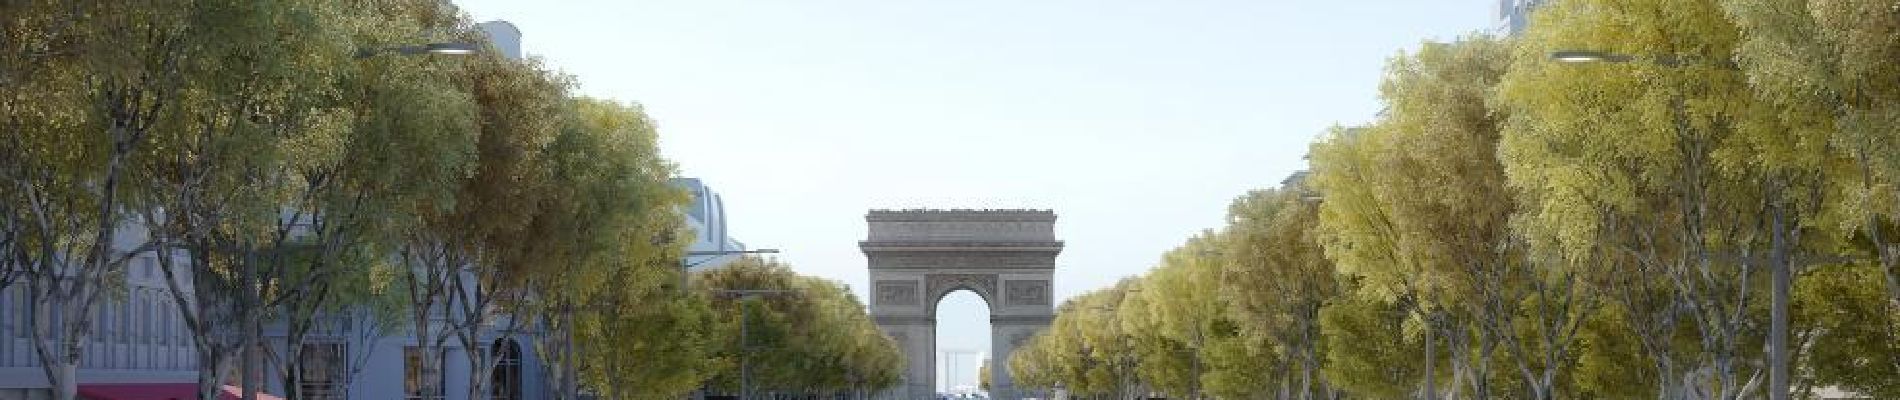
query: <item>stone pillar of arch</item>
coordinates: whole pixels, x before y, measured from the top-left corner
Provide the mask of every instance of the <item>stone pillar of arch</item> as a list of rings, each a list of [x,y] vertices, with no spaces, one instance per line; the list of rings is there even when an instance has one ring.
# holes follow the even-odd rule
[[[868,213],[869,237],[859,244],[868,261],[871,292],[870,312],[884,332],[896,341],[907,362],[901,385],[879,395],[879,399],[935,399],[936,355],[936,305],[944,295],[957,290],[969,290],[981,297],[991,310],[992,348],[990,352],[991,398],[1016,400],[1024,395],[1015,388],[1007,367],[1009,356],[1023,341],[1050,324],[1053,317],[1053,275],[1055,259],[1064,245],[1054,237],[1053,224],[1057,215],[1048,210],[874,210]],[[965,321],[944,321],[948,323],[969,323]]]

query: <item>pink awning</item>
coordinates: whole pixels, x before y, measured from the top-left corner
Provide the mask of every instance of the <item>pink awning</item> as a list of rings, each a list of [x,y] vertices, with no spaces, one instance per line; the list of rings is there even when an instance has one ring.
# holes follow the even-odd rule
[[[193,400],[197,398],[197,383],[139,383],[137,384],[83,384],[78,386],[78,395],[83,398],[93,400]],[[241,388],[224,384],[219,400],[239,400],[243,398]],[[259,400],[284,400],[280,397],[260,392],[256,395]]]

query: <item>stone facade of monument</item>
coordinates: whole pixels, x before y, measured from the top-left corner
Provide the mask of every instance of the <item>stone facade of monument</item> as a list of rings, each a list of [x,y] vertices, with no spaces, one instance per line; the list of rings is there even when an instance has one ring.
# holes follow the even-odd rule
[[[969,290],[981,297],[990,309],[992,333],[991,398],[1016,399],[1025,396],[1016,389],[1007,369],[1008,355],[1025,340],[1048,325],[1053,318],[1053,275],[1056,258],[1064,244],[1054,237],[1055,213],[1047,210],[874,210],[867,214],[868,238],[859,244],[867,258],[871,285],[871,314],[883,330],[897,342],[907,361],[904,383],[878,397],[885,399],[935,399],[936,305],[944,295],[957,290]]]

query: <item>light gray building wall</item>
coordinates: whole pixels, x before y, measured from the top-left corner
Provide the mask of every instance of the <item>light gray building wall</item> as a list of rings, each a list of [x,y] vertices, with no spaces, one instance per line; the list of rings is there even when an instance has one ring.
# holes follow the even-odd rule
[[[698,178],[674,178],[671,184],[689,192],[691,199],[683,213],[686,217],[686,225],[694,234],[693,242],[689,248],[691,252],[736,251],[748,250],[744,244],[731,237],[728,231],[727,215],[723,206],[723,198]],[[694,271],[703,271],[718,268],[740,258],[742,255],[709,255],[705,256],[688,256],[685,262]]]
[[[106,285],[122,289],[107,293],[90,316],[94,330],[84,349],[78,377],[78,385],[143,384],[195,385],[198,374],[198,353],[181,318],[155,254],[145,252],[128,262],[122,275]],[[466,350],[455,340],[448,341],[443,349],[442,397],[409,397],[408,378],[421,375],[419,367],[405,350],[417,348],[411,322],[378,325],[364,312],[321,318],[316,329],[302,341],[307,350],[299,360],[310,370],[306,393],[329,393],[333,399],[467,399],[469,366]],[[46,398],[48,385],[30,334],[31,303],[25,283],[16,283],[0,292],[0,400],[29,400]],[[550,392],[535,344],[544,334],[534,323],[523,322],[514,335],[503,335],[498,324],[508,318],[505,314],[480,330],[482,350],[504,360],[494,381],[508,384],[494,400],[547,398]],[[282,321],[267,325],[264,340],[269,352],[263,359],[279,359],[287,354]],[[262,392],[283,395],[286,387],[279,374],[283,364],[273,363],[264,367]],[[145,241],[143,227],[129,226],[119,232],[117,248],[130,249]],[[192,299],[190,274],[177,276],[185,299]],[[438,319],[433,330],[447,330],[447,319]]]
[[[481,23],[475,25],[487,35],[495,51],[511,59],[518,60],[522,59],[521,40],[521,31],[511,23],[504,20],[495,20]]]
[[[109,282],[107,292],[89,315],[94,331],[86,344],[78,375],[80,385],[102,384],[195,382],[197,360],[188,331],[179,317],[168,286],[153,254],[148,253],[131,259],[120,279]],[[45,395],[49,386],[31,337],[31,303],[26,282],[17,282],[0,292],[0,400],[27,399]],[[145,241],[143,228],[128,225],[117,233],[115,248],[128,251]],[[189,277],[179,277],[186,299],[191,297]],[[54,321],[65,317],[56,313]]]
[[[1496,12],[1496,31],[1502,36],[1514,36],[1522,32],[1529,25],[1531,13],[1548,1],[1546,0],[1498,0],[1498,5]]]
[[[365,314],[338,316],[333,324],[306,337],[303,358],[306,366],[323,366],[318,368],[306,368],[305,393],[320,396],[328,393],[338,399],[427,399],[460,400],[471,399],[468,393],[470,372],[475,369],[460,341],[452,338],[441,347],[440,397],[416,395],[412,380],[426,377],[419,365],[419,347],[409,323],[377,329]],[[490,374],[487,396],[475,399],[511,400],[550,398],[556,388],[548,384],[544,361],[534,345],[545,333],[533,326],[524,326],[522,331],[506,336],[494,323],[479,333],[484,348],[476,349],[495,359],[498,365]],[[265,335],[277,339],[269,343],[273,352],[286,355],[280,326]],[[284,383],[279,376],[266,376],[271,393],[285,393]],[[438,320],[434,329],[447,329],[447,320]],[[325,371],[334,371],[341,374],[326,378]],[[282,366],[272,365],[273,372]]]

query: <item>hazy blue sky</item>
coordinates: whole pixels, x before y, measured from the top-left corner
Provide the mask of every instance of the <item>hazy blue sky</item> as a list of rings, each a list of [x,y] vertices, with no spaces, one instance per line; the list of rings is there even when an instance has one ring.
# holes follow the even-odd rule
[[[1376,89],[1386,58],[1426,40],[1447,40],[1490,27],[1497,0],[1255,1],[962,0],[957,1],[455,0],[479,21],[505,18],[523,30],[523,50],[578,78],[581,94],[643,104],[660,127],[662,147],[684,176],[699,177],[724,196],[733,235],[754,247],[779,248],[799,272],[845,281],[866,294],[865,262],[855,243],[865,237],[864,212],[876,208],[1048,208],[1058,213],[1057,235],[1068,244],[1057,265],[1055,294],[1061,299],[1145,272],[1166,252],[1200,230],[1220,226],[1228,201],[1250,189],[1272,186],[1300,166],[1309,141],[1329,125],[1365,122],[1377,112]],[[976,295],[950,295],[940,307],[940,348],[988,349],[987,312]],[[958,384],[974,384],[976,362],[964,361]]]

